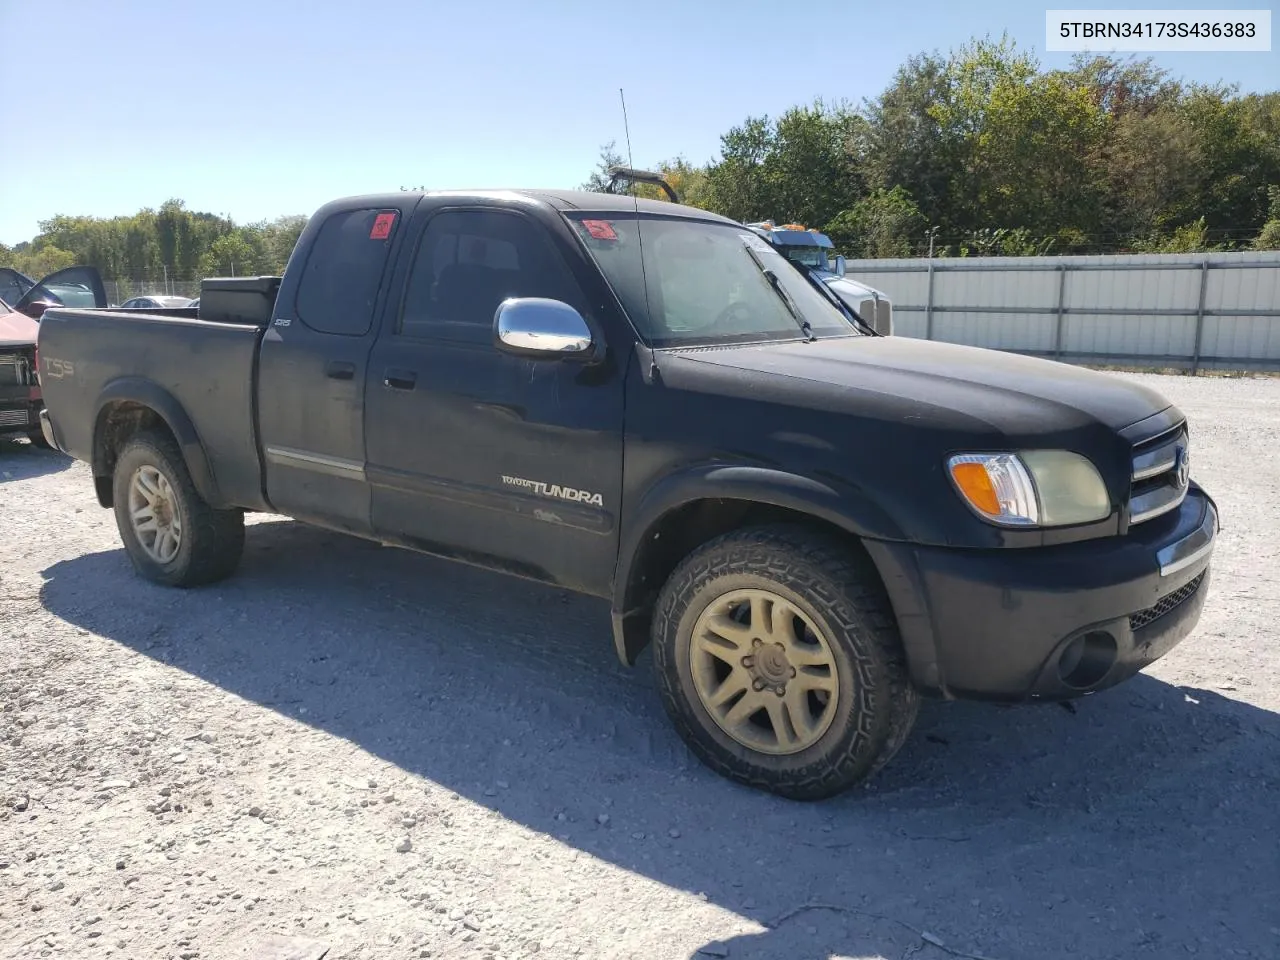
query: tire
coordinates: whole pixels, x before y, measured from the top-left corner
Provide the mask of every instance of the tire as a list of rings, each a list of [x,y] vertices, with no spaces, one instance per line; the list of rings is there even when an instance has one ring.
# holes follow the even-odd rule
[[[41,430],[37,429],[28,432],[27,437],[30,443],[37,448],[46,449],[51,449],[50,445],[46,440]]]
[[[798,526],[774,525],[737,530],[708,542],[681,562],[661,590],[653,619],[652,636],[661,698],[680,735],[703,763],[732,780],[795,800],[818,800],[833,796],[872,776],[901,749],[917,717],[920,696],[911,683],[891,605],[870,557],[831,537]],[[710,711],[750,710],[749,695],[764,705],[730,732]],[[758,646],[757,599],[762,603],[760,622],[782,627]],[[728,696],[718,708],[712,701],[747,678],[751,683],[740,696]],[[770,688],[775,679],[788,674],[776,651],[788,651],[789,678]],[[738,642],[729,656],[706,650]],[[724,630],[738,639],[728,642],[715,631]],[[828,690],[804,689],[810,684],[823,684]],[[777,710],[785,712],[780,735]],[[739,660],[751,635],[751,651]],[[727,609],[736,612],[716,617],[714,611]],[[706,624],[719,624],[708,638]],[[813,666],[822,659],[831,666]]]
[[[121,539],[136,570],[150,581],[169,586],[190,587],[219,581],[231,575],[239,565],[244,543],[243,510],[215,510],[198,494],[176,442],[168,435],[154,431],[143,431],[130,438],[120,452],[113,476],[114,510]],[[148,530],[139,531],[132,518],[131,489],[138,475],[145,475],[153,485],[159,482],[165,493],[151,510],[151,520],[172,530],[173,524],[163,523],[169,517],[177,521],[178,534],[175,550],[154,550],[159,534],[148,538]]]

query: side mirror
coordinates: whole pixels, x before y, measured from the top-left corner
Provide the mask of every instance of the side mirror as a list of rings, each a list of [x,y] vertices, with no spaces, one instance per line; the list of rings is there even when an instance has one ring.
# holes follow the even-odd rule
[[[846,273],[846,261],[844,255],[838,255],[835,259],[835,274],[839,277],[844,277]]]
[[[40,320],[45,312],[48,308],[55,305],[47,301],[39,300],[25,302],[19,309],[20,312],[32,319],[36,320]]]
[[[530,297],[526,298],[509,298],[501,303],[495,314],[495,338],[499,348],[518,355],[545,358],[579,358],[591,356],[595,346],[590,328],[580,313],[570,305],[558,300]]]

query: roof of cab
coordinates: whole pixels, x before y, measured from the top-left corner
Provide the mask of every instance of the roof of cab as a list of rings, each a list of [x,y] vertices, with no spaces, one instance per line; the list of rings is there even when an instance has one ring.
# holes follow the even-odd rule
[[[322,210],[353,209],[363,207],[401,207],[407,198],[438,197],[467,198],[497,200],[506,199],[539,201],[562,211],[614,212],[618,213],[638,211],[650,214],[681,217],[737,225],[735,221],[699,208],[662,201],[635,198],[625,195],[576,190],[536,189],[453,189],[447,190],[409,191],[348,197],[325,204]]]

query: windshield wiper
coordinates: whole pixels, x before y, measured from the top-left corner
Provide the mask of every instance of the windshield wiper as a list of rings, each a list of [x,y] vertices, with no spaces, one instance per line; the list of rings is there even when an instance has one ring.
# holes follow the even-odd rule
[[[808,342],[816,340],[810,322],[803,317],[793,299],[783,286],[776,274],[764,264],[750,247],[744,245],[744,249],[752,261],[784,304],[787,310],[796,321]]]
[[[849,319],[850,319],[868,335],[875,336],[883,336],[856,311],[850,307],[837,295],[832,291],[817,273],[815,269],[803,264],[795,263],[809,283],[816,288]]]

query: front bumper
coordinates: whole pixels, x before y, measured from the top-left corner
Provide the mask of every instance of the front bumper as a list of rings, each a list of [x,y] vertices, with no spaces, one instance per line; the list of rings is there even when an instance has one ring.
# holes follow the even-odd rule
[[[1052,547],[977,551],[881,543],[871,546],[897,610],[913,678],[919,687],[946,696],[1002,700],[1075,697],[1116,685],[1166,654],[1196,626],[1208,592],[1210,560],[1218,529],[1218,514],[1212,499],[1194,483],[1179,510],[1130,530],[1127,535]]]

